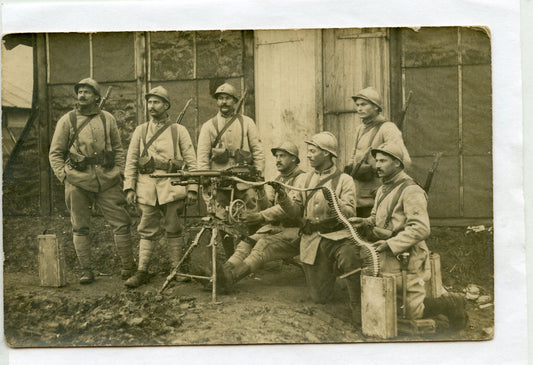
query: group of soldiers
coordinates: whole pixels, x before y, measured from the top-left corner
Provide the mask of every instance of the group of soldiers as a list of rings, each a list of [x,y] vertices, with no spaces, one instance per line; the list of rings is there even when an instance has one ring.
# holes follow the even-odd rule
[[[261,189],[249,188],[257,193],[259,209],[248,211],[242,215],[242,220],[256,231],[234,245],[234,252],[223,265],[221,282],[231,287],[241,279],[262,268],[269,261],[299,257],[313,302],[325,303],[332,298],[337,276],[350,273],[364,265],[366,253],[351,241],[349,232],[339,220],[321,186],[334,192],[339,210],[372,244],[378,254],[382,273],[400,274],[399,253],[410,252],[407,280],[407,316],[412,319],[445,314],[453,328],[460,329],[466,325],[467,318],[462,297],[450,293],[434,299],[425,297],[424,281],[429,279],[429,251],[425,241],[430,233],[426,193],[403,170],[410,165],[409,155],[397,126],[383,117],[381,95],[369,86],[352,97],[362,122],[355,132],[353,154],[343,173],[336,165],[338,140],[331,132],[321,132],[306,140],[308,161],[312,171],[304,172],[300,167],[300,152],[294,143],[286,140],[271,149],[279,174]],[[149,263],[162,231],[166,233],[169,259],[175,267],[181,260],[185,245],[180,215],[186,205],[196,204],[199,186],[192,182],[187,186],[173,185],[168,177],[151,177],[153,173],[186,170],[222,170],[238,164],[250,165],[262,174],[265,163],[264,151],[255,122],[237,111],[239,94],[232,85],[225,83],[217,88],[214,96],[219,112],[201,126],[196,152],[186,127],[169,120],[168,111],[172,104],[167,90],[158,85],[145,95],[149,120],[135,128],[127,153],[123,150],[116,121],[110,113],[100,110],[98,103],[102,96],[99,83],[87,77],[74,86],[78,101],[75,108],[58,121],[50,147],[49,158],[54,173],[65,186],[65,201],[71,216],[74,245],[81,268],[80,284],[91,284],[95,279],[89,236],[91,207],[97,205],[113,230],[116,248],[121,260],[121,276],[128,288],[135,288],[149,281]],[[361,321],[360,299],[361,291],[359,274],[345,275],[354,325]],[[137,265],[134,259],[130,228],[132,221],[127,210],[127,204],[137,205],[142,213],[138,228],[140,238]],[[402,282],[396,274],[398,293],[402,293]],[[221,205],[229,203],[219,199]]]

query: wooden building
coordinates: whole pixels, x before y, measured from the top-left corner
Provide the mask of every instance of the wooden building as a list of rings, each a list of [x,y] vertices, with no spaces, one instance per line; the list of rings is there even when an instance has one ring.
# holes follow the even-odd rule
[[[216,104],[211,96],[214,87],[225,79],[241,90],[250,90],[244,112],[256,120],[266,151],[285,138],[299,144],[303,166],[307,168],[304,139],[319,131],[329,130],[339,137],[340,151],[338,166],[343,167],[353,147],[354,130],[359,123],[351,96],[364,87],[374,86],[383,94],[384,114],[393,121],[398,121],[408,94],[413,94],[403,127],[404,139],[413,159],[413,165],[409,173],[422,184],[436,152],[444,153],[430,192],[430,217],[446,224],[469,224],[492,221],[492,123],[490,34],[482,28],[445,27],[440,28],[377,28],[228,31],[39,34],[35,36],[36,73],[40,110],[41,193],[40,208],[42,214],[63,210],[63,189],[52,175],[47,163],[47,150],[56,122],[75,102],[73,84],[90,75],[105,87],[114,86],[106,109],[115,115],[126,147],[134,127],[145,120],[143,94],[153,86],[162,85],[168,89],[172,98],[171,118],[175,118],[188,98],[194,98],[193,104],[186,114],[183,122],[195,140],[203,122],[216,113]],[[272,155],[267,153],[267,178],[275,174]]]

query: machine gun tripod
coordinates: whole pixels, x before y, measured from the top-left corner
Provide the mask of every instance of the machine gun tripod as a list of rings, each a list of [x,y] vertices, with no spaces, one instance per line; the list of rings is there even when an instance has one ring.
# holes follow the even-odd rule
[[[224,170],[210,170],[180,171],[173,173],[154,174],[150,177],[161,178],[171,178],[171,185],[182,185],[199,184],[206,193],[208,215],[202,219],[199,231],[179,262],[169,275],[159,292],[161,294],[176,276],[190,277],[199,281],[205,286],[211,286],[212,292],[212,302],[217,302],[217,292],[220,286],[224,287],[225,282],[221,268],[223,254],[225,250],[220,248],[222,241],[221,232],[239,241],[249,235],[248,228],[240,219],[243,213],[257,202],[250,203],[236,197],[236,191],[243,190],[251,187],[233,180],[238,178],[250,181],[260,181],[260,175],[253,166],[245,165],[237,165]],[[228,195],[229,192],[229,202],[225,208],[225,214],[220,214],[220,200],[217,194],[223,194]],[[191,273],[184,273],[180,271],[183,263],[187,258],[191,259]],[[206,237],[210,237],[207,243]]]

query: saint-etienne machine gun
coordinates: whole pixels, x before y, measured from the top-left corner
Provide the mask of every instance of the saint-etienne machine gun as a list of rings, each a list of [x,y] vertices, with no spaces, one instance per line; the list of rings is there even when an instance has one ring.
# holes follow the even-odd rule
[[[220,230],[240,239],[248,235],[244,228],[235,223],[240,223],[242,214],[246,211],[248,203],[243,200],[235,198],[235,190],[250,188],[237,180],[243,180],[254,182],[262,180],[261,173],[252,165],[236,165],[223,170],[198,170],[190,171],[180,170],[174,173],[162,173],[149,175],[155,178],[170,178],[172,185],[185,185],[197,184],[201,186],[207,194],[208,198],[207,204],[208,216],[203,219],[200,231],[197,234],[180,261],[168,276],[160,291],[161,294],[177,275],[194,278],[205,284],[211,285],[212,293],[212,301],[216,303],[217,287],[217,272],[220,276],[220,262],[217,258],[218,234]],[[203,262],[194,273],[188,274],[180,272],[181,265],[187,257],[191,256],[191,262],[194,255],[193,251],[199,244],[201,238],[204,233],[210,233],[210,240],[208,245],[202,248],[203,253],[197,254]],[[221,191],[230,191],[229,204],[226,208],[227,212],[227,219],[221,219],[215,215],[217,208],[217,193]],[[210,259],[206,254],[206,249],[210,250]],[[210,267],[206,267],[205,261],[210,261]]]

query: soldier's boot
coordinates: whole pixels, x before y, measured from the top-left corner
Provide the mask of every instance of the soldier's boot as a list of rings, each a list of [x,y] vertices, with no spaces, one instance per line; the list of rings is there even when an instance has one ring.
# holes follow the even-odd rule
[[[249,255],[252,249],[252,246],[248,243],[244,241],[240,241],[235,249],[234,253],[233,254],[227,261],[227,263],[234,267],[243,262],[245,258]]]
[[[247,264],[242,262],[232,267],[226,263],[223,267],[223,272],[225,281],[227,286],[230,287],[232,286],[240,280],[247,276],[251,273],[251,267]]]
[[[114,240],[116,245],[117,251],[121,261],[121,279],[125,280],[131,277],[135,273],[136,269],[135,262],[133,256],[131,236],[129,233],[125,235],[115,235]]]
[[[177,267],[183,256],[183,252],[185,247],[185,243],[183,237],[167,237],[167,243],[169,250],[169,254],[172,266],[171,270]],[[179,282],[189,282],[192,280],[188,277],[178,276],[174,279]]]
[[[465,310],[465,303],[466,301],[463,295],[455,293],[447,293],[437,298],[424,298],[424,304],[425,308],[423,317],[433,317],[440,314],[445,315],[448,319],[451,329],[456,330],[460,330],[465,328],[468,322],[468,315]]]
[[[91,245],[90,240],[88,236],[79,236],[73,235],[73,242],[78,259],[80,264],[81,270],[81,275],[79,281],[80,284],[89,284],[94,281],[93,266],[91,254]]]
[[[145,239],[141,239],[139,245],[139,256],[138,271],[131,277],[125,282],[125,286],[132,288],[136,288],[148,282],[149,279],[148,268],[156,243],[157,242]]]
[[[361,327],[361,289],[360,274],[353,274],[345,279],[348,291],[350,302],[350,306],[352,314],[352,324],[356,327]]]

